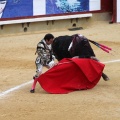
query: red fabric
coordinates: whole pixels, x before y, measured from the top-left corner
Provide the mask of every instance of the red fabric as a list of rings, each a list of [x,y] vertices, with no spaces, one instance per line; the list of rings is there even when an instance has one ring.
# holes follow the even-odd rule
[[[66,59],[61,60],[58,65],[57,65],[50,69],[39,77],[38,80],[38,81],[43,89],[49,93],[59,94],[63,94],[71,92],[77,90],[90,89],[94,87],[97,84],[101,77],[102,73],[103,70],[105,65],[94,60],[90,59],[82,58],[84,59],[76,58],[72,59],[68,59],[64,58]]]

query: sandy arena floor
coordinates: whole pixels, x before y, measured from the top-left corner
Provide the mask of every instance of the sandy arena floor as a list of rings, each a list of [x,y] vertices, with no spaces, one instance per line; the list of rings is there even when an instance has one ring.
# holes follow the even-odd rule
[[[120,24],[110,24],[107,22],[95,22],[86,28],[86,29],[74,31],[61,31],[53,32],[49,31],[55,36],[64,35],[70,35],[78,33],[82,34],[88,38],[104,44],[114,49],[110,54],[104,52],[100,49],[93,45],[92,45],[97,57],[103,62],[107,62],[104,71],[110,78],[112,80],[105,81],[101,78],[98,84],[93,89],[81,91],[77,91],[67,94],[48,94],[41,88],[39,84],[37,84],[36,91],[33,95],[29,91],[31,87],[32,76],[34,75],[35,71],[35,66],[34,61],[36,57],[35,55],[36,45],[44,36],[47,33],[28,34],[26,35],[0,36],[0,76],[1,74],[0,83],[0,120],[120,120]],[[45,72],[47,69],[44,69]],[[113,61],[115,62],[108,62]]]

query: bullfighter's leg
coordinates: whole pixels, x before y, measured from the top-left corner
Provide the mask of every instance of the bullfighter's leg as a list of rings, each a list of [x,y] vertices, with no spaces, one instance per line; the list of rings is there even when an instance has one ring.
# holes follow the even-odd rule
[[[29,91],[32,93],[36,92],[35,91],[35,88],[37,83],[37,79],[42,73],[43,64],[42,66],[40,62],[40,60],[39,62],[37,58],[35,62],[36,66],[36,73],[33,77],[33,81],[34,79],[31,90]]]

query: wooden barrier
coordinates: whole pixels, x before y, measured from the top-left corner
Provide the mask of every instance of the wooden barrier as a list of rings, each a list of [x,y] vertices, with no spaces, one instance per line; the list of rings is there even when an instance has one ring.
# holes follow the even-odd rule
[[[69,15],[55,16],[46,17],[34,18],[22,19],[12,20],[0,21],[0,25],[14,24],[23,23],[37,22],[44,21],[52,21],[59,20],[70,19],[79,18],[92,17],[92,13],[87,13],[89,14],[81,14]]]

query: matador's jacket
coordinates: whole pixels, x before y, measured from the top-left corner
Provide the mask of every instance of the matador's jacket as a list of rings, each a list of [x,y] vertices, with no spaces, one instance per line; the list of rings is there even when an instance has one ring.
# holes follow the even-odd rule
[[[37,53],[38,55],[36,59],[36,64],[38,64],[38,63],[44,66],[48,65],[51,60],[52,62],[53,57],[52,56],[52,49],[51,45],[47,45],[44,39],[40,41],[37,45],[36,53],[35,54]]]

